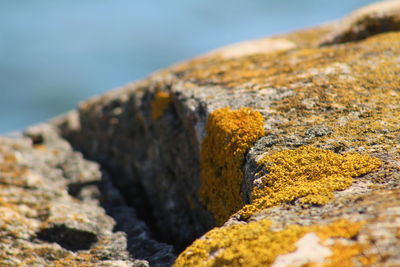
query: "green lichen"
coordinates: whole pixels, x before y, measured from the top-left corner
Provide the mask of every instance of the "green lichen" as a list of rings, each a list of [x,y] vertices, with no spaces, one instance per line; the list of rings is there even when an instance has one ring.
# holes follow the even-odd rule
[[[255,141],[265,134],[263,126],[264,119],[260,113],[249,108],[242,108],[238,110],[232,110],[227,107],[213,111],[209,116],[206,127],[207,135],[202,142],[201,151],[201,176],[200,199],[204,203],[214,216],[216,222],[220,225],[226,221],[232,214],[240,209],[244,204],[242,194],[240,189],[243,181],[243,175],[242,168],[244,156],[246,152]]]

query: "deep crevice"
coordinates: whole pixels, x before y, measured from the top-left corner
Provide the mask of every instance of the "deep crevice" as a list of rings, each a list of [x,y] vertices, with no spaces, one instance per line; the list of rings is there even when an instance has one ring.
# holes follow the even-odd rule
[[[99,191],[98,199],[102,208],[105,210],[106,214],[114,219],[116,223],[112,232],[120,231],[126,233],[127,243],[127,249],[133,258],[141,260],[147,260],[151,266],[170,266],[176,256],[173,250],[168,250],[167,245],[171,245],[158,238],[152,213],[143,189],[139,189],[140,185],[131,185],[119,186],[115,184],[113,172],[101,166],[101,181],[82,183],[70,183],[68,186],[68,193],[72,196],[81,200],[84,200],[80,193],[88,187],[95,186]],[[46,233],[41,233],[40,237],[45,237],[50,235]],[[136,188],[135,193],[128,189]],[[139,205],[134,199],[141,200]],[[135,198],[131,196],[137,194]]]
[[[102,179],[101,181],[82,183],[70,183],[67,187],[68,193],[75,198],[81,199],[80,192],[89,186],[96,186],[100,192],[100,204],[109,216],[113,218],[116,222],[115,231],[120,231],[127,232],[126,223],[116,216],[115,209],[122,208],[131,209],[135,216],[140,220],[144,222],[149,231],[149,236],[152,240],[172,246],[176,255],[183,251],[192,242],[185,244],[178,244],[173,240],[165,238],[160,232],[156,223],[156,219],[153,214],[153,209],[150,204],[149,198],[143,186],[139,182],[133,183],[134,179],[130,179],[131,183],[126,183],[127,179],[119,179],[116,177],[127,176],[122,169],[114,166],[110,166],[109,162],[105,159],[91,157],[86,151],[77,146],[75,146],[70,142],[74,151],[81,153],[85,159],[99,163],[101,167]],[[111,200],[104,196],[110,191],[110,186],[117,190],[120,198]],[[147,253],[138,247],[139,251],[136,250],[133,256],[139,259],[150,260],[140,252]],[[128,247],[135,241],[127,234]],[[128,216],[121,219],[129,220]],[[195,236],[192,241],[199,237]],[[64,136],[67,140],[69,139]]]
[[[119,193],[127,207],[130,207],[134,209],[137,217],[144,222],[149,229],[153,239],[160,242],[165,243],[169,243],[165,241],[167,240],[162,240],[155,224],[155,219],[153,215],[152,207],[149,203],[148,197],[142,185],[138,183],[126,184],[121,184],[115,183],[119,180],[113,178],[123,174],[118,174],[102,165],[103,170],[110,176],[109,181],[115,189],[117,189]],[[108,203],[103,201],[102,206],[107,210],[113,209],[113,203]],[[102,193],[104,193],[105,189],[101,189]]]
[[[159,242],[170,244],[179,252],[212,227],[213,223],[211,216],[199,202],[197,196],[199,163],[195,157],[199,155],[196,134],[196,123],[205,119],[204,107],[199,104],[198,111],[189,110],[176,99],[157,122],[149,118],[150,104],[152,100],[152,93],[147,92],[138,99],[133,97],[119,102],[115,100],[100,105],[101,109],[95,111],[87,110],[75,114],[75,119],[80,121],[80,126],[71,129],[68,121],[61,122],[57,126],[65,139],[69,141],[76,151],[81,152],[85,158],[99,163],[110,175],[110,181],[121,196],[127,207],[133,207],[138,218],[145,222],[151,233],[153,239]],[[79,185],[71,185],[70,192],[75,194],[80,190]],[[102,206],[111,211],[113,207],[106,203]],[[124,112],[113,112],[117,108]],[[109,216],[114,217],[110,211]]]

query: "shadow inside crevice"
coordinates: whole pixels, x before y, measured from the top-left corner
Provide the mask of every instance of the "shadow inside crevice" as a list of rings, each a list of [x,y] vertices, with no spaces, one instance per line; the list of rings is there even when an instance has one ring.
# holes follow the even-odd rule
[[[127,241],[127,249],[132,257],[136,259],[149,261],[150,266],[171,266],[176,257],[176,254],[172,245],[166,243],[159,239],[155,230],[154,220],[150,206],[147,201],[149,199],[143,194],[144,190],[140,190],[140,186],[129,185],[122,188],[114,184],[112,176],[108,170],[101,168],[101,180],[96,182],[70,183],[68,186],[68,191],[71,196],[83,201],[87,198],[87,188],[92,192],[94,186],[97,190],[97,194],[93,194],[98,201],[100,205],[105,211],[107,215],[114,219],[116,223],[113,230],[115,232],[125,232]]]
[[[89,250],[92,246],[94,244],[98,241],[97,236],[93,233],[86,231],[69,227],[63,224],[57,224],[47,228],[43,229],[37,233],[37,238],[43,241],[59,244],[62,247],[68,250],[75,252],[81,250]]]

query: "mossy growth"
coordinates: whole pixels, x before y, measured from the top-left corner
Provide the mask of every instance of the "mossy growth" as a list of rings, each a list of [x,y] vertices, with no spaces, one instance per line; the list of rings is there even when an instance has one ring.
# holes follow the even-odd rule
[[[162,91],[156,91],[154,95],[154,97],[151,103],[151,116],[153,120],[158,120],[164,113],[166,109],[171,102],[171,97],[170,93]]]
[[[231,110],[228,106],[214,111],[209,115],[206,128],[207,134],[202,143],[201,150],[201,176],[200,199],[206,206],[213,215],[218,225],[224,223],[233,213],[238,211],[244,204],[241,192],[241,185],[243,181],[243,175],[242,168],[244,156],[246,152],[255,141],[264,135],[264,118],[260,113],[249,108],[243,108],[236,110]]]
[[[268,266],[272,265],[278,256],[287,254],[296,250],[295,243],[307,233],[314,233],[319,237],[322,244],[332,251],[331,256],[326,259],[326,264],[333,262],[346,264],[340,266],[352,266],[352,260],[356,257],[362,258],[362,252],[365,248],[361,245],[350,242],[343,242],[343,238],[349,241],[357,236],[361,229],[363,223],[359,222],[352,222],[345,220],[339,220],[327,225],[302,226],[296,225],[291,225],[280,231],[270,231],[271,222],[267,220],[260,220],[262,221],[251,222],[247,224],[241,224],[220,228],[215,228],[207,233],[203,238],[197,240],[183,252],[179,256],[173,266],[175,267],[188,266],[212,266],[216,267],[225,266],[244,266],[248,267],[255,266]],[[349,253],[342,253],[345,251]]]
[[[357,153],[351,153],[337,154],[331,151],[318,148],[311,146],[305,146],[292,150],[286,150],[263,157],[258,163],[264,166],[259,183],[253,190],[251,196],[252,204],[247,205],[238,212],[243,218],[247,218],[253,214],[262,210],[262,209],[286,202],[291,202],[299,198],[301,203],[305,203],[321,205],[328,203],[333,197],[333,191],[347,189],[352,183],[352,177],[359,176],[375,170],[380,167],[381,163],[379,159]]]

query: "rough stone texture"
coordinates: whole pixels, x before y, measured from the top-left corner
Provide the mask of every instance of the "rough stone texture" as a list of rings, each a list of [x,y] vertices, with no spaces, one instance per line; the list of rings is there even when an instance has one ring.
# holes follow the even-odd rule
[[[340,21],[296,32],[233,45],[158,72],[145,79],[84,102],[74,111],[55,119],[49,125],[27,131],[34,145],[25,138],[2,139],[4,191],[1,200],[9,214],[3,218],[22,217],[22,222],[14,220],[11,229],[4,227],[8,240],[0,243],[13,253],[11,259],[22,260],[23,250],[49,242],[57,243],[50,259],[40,255],[28,258],[42,263],[67,258],[75,261],[88,255],[107,264],[141,264],[132,259],[145,259],[155,266],[169,265],[174,257],[171,247],[149,238],[171,243],[180,254],[175,266],[318,266],[400,266],[400,79],[400,1],[389,1],[375,4],[357,11]],[[212,205],[226,206],[228,210],[238,206],[238,198],[240,208],[221,226],[209,231],[222,217]],[[209,173],[207,179],[242,179],[213,190],[204,190],[204,173]],[[21,154],[28,170],[38,170],[39,176],[21,175],[19,160],[6,152]],[[255,133],[247,125],[249,116],[263,120]],[[101,167],[82,159],[81,153],[72,152],[66,140],[86,157],[99,163]],[[284,181],[270,180],[277,173],[285,174]],[[327,186],[312,187],[322,176]],[[309,249],[321,250],[319,257],[310,256]],[[113,232],[113,220],[104,214],[104,209],[117,223]],[[315,164],[309,160],[328,162],[333,164]],[[53,127],[57,128],[65,139],[60,139]],[[272,205],[271,199],[279,193],[280,197]],[[288,155],[271,162],[275,155]],[[105,238],[115,245],[102,245]],[[231,196],[224,201],[220,196]]]
[[[55,128],[45,124],[30,128],[25,132],[26,137],[19,135],[11,137],[0,137],[0,207],[1,211],[0,242],[0,266],[148,266],[148,261],[155,266],[168,266],[174,257],[170,246],[151,240],[147,226],[137,218],[133,209],[128,207],[97,163],[84,160],[79,152],[74,152],[66,141],[59,137]],[[105,211],[115,217],[114,221]]]
[[[325,37],[321,43],[323,45],[342,43],[361,40],[375,34],[392,31],[398,31],[400,27],[400,8],[398,0],[393,0],[391,1],[382,2],[368,6],[367,6],[356,11],[337,23],[334,30],[329,35]]]
[[[162,117],[157,120],[153,120],[151,114],[152,101],[156,90],[167,90],[170,85],[157,81],[150,81],[133,85],[95,98],[81,104],[78,119],[76,113],[71,113],[68,118],[60,126],[66,136],[74,146],[90,158],[99,162],[112,173],[112,177],[119,177],[112,182],[126,195],[130,196],[130,204],[138,208],[138,212],[154,224],[153,228],[159,239],[169,243],[174,243],[179,250],[188,245],[194,237],[198,237],[213,226],[213,219],[202,206],[198,199],[197,193],[200,185],[199,172],[199,162],[198,158],[201,138],[204,133],[203,126],[206,114],[201,105],[195,98],[182,95],[174,94]],[[78,126],[75,130],[70,124]]]

